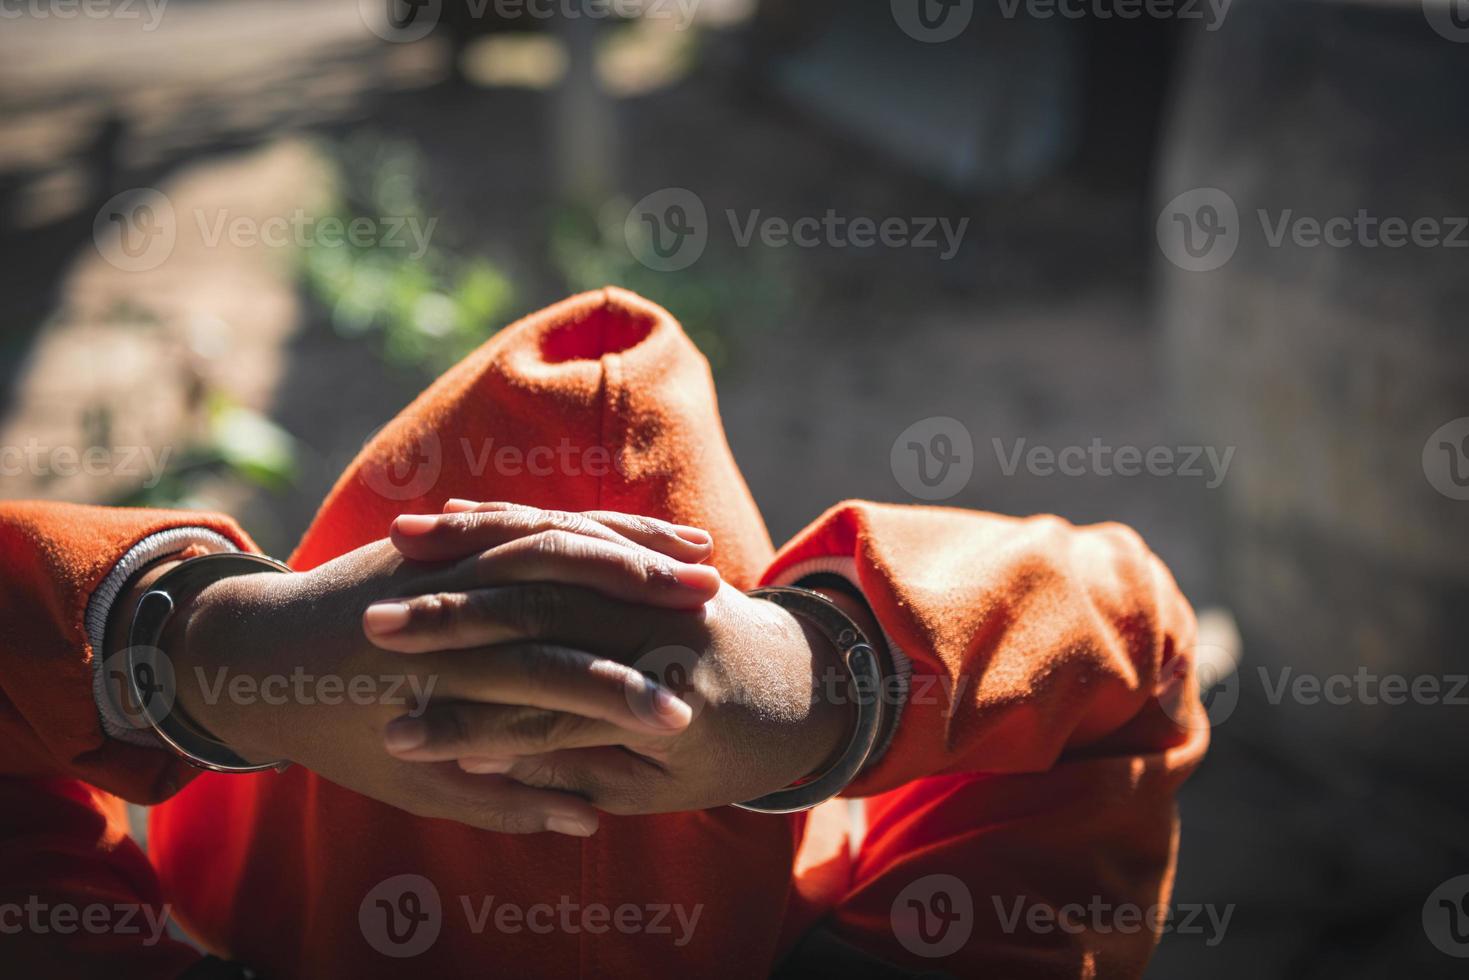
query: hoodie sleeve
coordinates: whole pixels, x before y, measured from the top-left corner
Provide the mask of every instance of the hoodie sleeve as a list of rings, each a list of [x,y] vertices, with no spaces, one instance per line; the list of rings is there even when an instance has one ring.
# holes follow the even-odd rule
[[[99,649],[113,601],[134,574],[152,561],[194,543],[256,551],[250,539],[227,517],[207,514],[24,501],[0,502],[0,550],[4,580],[0,593],[0,776],[74,778],[136,802],[157,802],[178,789],[193,772],[149,739],[130,729],[116,709],[115,680]]]
[[[848,890],[826,920],[835,935],[891,962],[951,976],[1140,977],[1162,930],[1179,845],[1175,793],[1207,749],[1209,731],[1193,668],[1195,617],[1167,570],[1132,531],[1115,523],[1079,528],[1053,516],[1018,519],[961,510],[848,502],[831,510],[779,553],[765,579],[787,580],[813,569],[845,575],[859,587],[887,639],[912,670],[889,748],[850,788],[849,795],[866,796],[867,825]],[[1033,927],[1033,914],[1060,916],[1061,927]]]
[[[854,580],[883,629],[898,672],[912,675],[888,689],[898,701],[898,718],[887,749],[849,789],[854,796],[876,794],[920,778],[949,773],[1013,774],[1046,772],[1067,756],[1096,751],[1125,737],[1115,751],[1162,751],[1198,741],[1202,712],[1191,665],[1195,626],[1193,612],[1166,569],[1132,530],[1114,523],[1079,528],[1051,515],[1021,519],[956,509],[846,502],[830,510],[778,553],[762,580],[788,582],[810,570],[839,571]]]

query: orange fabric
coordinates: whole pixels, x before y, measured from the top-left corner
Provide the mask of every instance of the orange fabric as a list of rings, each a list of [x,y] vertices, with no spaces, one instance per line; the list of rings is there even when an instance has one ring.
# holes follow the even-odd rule
[[[0,779],[0,974],[16,978],[48,977],[64,980],[104,977],[114,980],[153,980],[176,976],[199,957],[191,948],[165,935],[172,910],[163,898],[148,859],[130,837],[123,801],[73,779]]]
[[[1053,902],[1101,893],[1144,904],[1166,898],[1175,830],[1171,791],[1203,754],[1203,727],[1175,723],[1154,698],[1163,663],[1191,644],[1192,615],[1167,574],[1132,534],[1114,526],[1079,530],[1052,518],[1023,521],[950,510],[849,503],[832,510],[772,560],[769,538],[724,441],[706,364],[665,310],[612,288],[570,299],[508,328],[440,379],[369,444],[340,479],[291,560],[306,569],[382,534],[398,512],[437,512],[446,498],[505,499],[571,510],[597,507],[644,513],[710,528],[724,577],[744,587],[812,555],[851,555],[876,616],[915,662],[914,696],[887,757],[853,791],[880,793],[855,868],[841,843],[845,825],[839,806],[792,818],[720,810],[637,818],[606,817],[593,839],[500,836],[412,816],[343,790],[296,767],[280,775],[198,777],[152,814],[151,856],[176,917],[211,947],[275,978],[460,971],[479,962],[512,975],[614,977],[688,971],[721,976],[763,976],[802,933],[824,916],[856,944],[964,976],[995,965],[1044,964],[1064,975],[1137,975],[1152,941],[1066,935],[1020,939],[974,925],[975,938],[946,959],[928,960],[893,940],[886,916],[911,877],[932,866],[967,876],[977,897],[1014,892]],[[101,742],[76,625],[89,587],[146,528],[112,511],[0,504],[0,529],[23,550],[5,591],[22,590],[26,615],[7,619],[0,656],[8,723],[26,741],[5,757],[6,773],[72,775],[139,796],[157,792],[169,763]],[[374,890],[387,878],[412,874],[428,879],[443,911],[436,941],[409,961],[380,953],[386,921]],[[507,902],[528,913],[544,904],[557,923],[546,933],[529,920],[497,928],[496,909]],[[228,523],[189,514],[172,522],[213,526],[244,540]],[[633,910],[660,928],[627,933]]]

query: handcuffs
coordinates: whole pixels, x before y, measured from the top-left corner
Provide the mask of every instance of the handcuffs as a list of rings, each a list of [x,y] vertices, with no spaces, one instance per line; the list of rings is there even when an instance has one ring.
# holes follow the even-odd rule
[[[177,599],[192,598],[208,585],[225,578],[267,571],[290,574],[292,568],[262,555],[238,552],[210,554],[187,559],[161,576],[139,600],[130,629],[124,664],[131,693],[148,725],[173,752],[190,765],[208,771],[237,774],[285,769],[290,762],[250,763],[193,720],[171,698],[160,712],[154,703],[159,675],[160,639],[179,604]],[[788,787],[734,806],[754,812],[784,814],[808,810],[840,794],[873,758],[891,722],[891,710],[880,688],[893,669],[872,645],[860,627],[829,598],[812,590],[788,586],[769,586],[750,590],[747,595],[774,603],[812,625],[832,644],[851,679],[853,698],[858,710],[852,733],[839,758],[824,771]]]
[[[840,794],[875,755],[891,722],[891,708],[882,692],[883,680],[892,674],[892,665],[879,655],[860,627],[831,600],[817,591],[789,586],[771,586],[752,589],[747,595],[772,602],[813,625],[834,646],[851,679],[853,696],[858,712],[853,731],[840,757],[825,771],[780,790],[734,806],[754,812],[784,814],[808,810]]]
[[[129,633],[124,663],[131,695],[149,726],[174,753],[189,765],[208,771],[238,774],[285,769],[290,762],[250,763],[193,721],[171,695],[159,711],[155,702],[160,691],[159,679],[165,672],[158,657],[167,657],[158,644],[181,599],[191,599],[211,583],[226,578],[268,571],[287,573],[293,572],[287,565],[265,556],[240,552],[226,552],[188,558],[159,577],[138,602]]]

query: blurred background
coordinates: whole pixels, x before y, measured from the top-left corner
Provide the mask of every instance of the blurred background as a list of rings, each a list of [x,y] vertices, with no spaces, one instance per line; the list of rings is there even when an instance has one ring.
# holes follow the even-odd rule
[[[516,317],[581,289],[620,283],[669,307],[713,363],[731,443],[778,543],[840,498],[856,497],[1129,522],[1160,552],[1205,618],[1201,648],[1215,747],[1181,794],[1183,830],[1175,907],[1229,915],[1223,931],[1178,913],[1149,974],[1161,978],[1462,976],[1469,948],[1469,513],[1469,2],[1042,0],[523,0],[25,0],[0,11],[0,495],[228,510],[269,553],[287,554],[338,472],[369,435],[443,369]]]

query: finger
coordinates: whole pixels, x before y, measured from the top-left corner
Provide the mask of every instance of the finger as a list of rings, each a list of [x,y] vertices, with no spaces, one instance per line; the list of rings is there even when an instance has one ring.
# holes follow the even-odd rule
[[[646,606],[619,602],[585,588],[535,582],[523,584],[434,593],[373,603],[364,613],[363,626],[367,638],[379,647],[401,653],[421,653],[472,648],[528,640],[553,642],[617,658],[645,641],[653,628],[650,619],[672,615]]]
[[[600,811],[624,815],[664,812],[687,807],[671,805],[678,801],[669,797],[670,779],[661,762],[618,746],[593,746],[513,759],[493,760],[492,768],[522,784],[550,791],[574,792]],[[457,764],[466,772],[472,772],[492,760],[462,759]],[[689,791],[684,786],[683,794],[686,799]]]
[[[674,523],[651,517],[608,510],[579,511],[580,516],[595,522],[634,542],[674,558],[691,562],[706,559],[712,549],[712,536],[702,528]],[[477,502],[454,498],[445,503],[444,513],[476,512],[481,513],[514,510],[534,510],[525,505],[502,502]]]
[[[631,546],[641,546],[680,561],[698,562],[707,559],[713,546],[707,533],[690,528],[683,534],[704,536],[701,544],[679,533],[676,526],[633,515],[616,514],[604,522],[586,514],[491,503],[490,508],[433,515],[407,514],[396,517],[389,534],[394,544],[405,557],[421,561],[455,560],[537,532],[558,530]]]
[[[404,716],[391,722],[385,730],[384,744],[389,753],[400,759],[413,762],[440,762],[460,759],[513,760],[522,756],[537,756],[566,749],[619,745],[628,738],[628,733],[615,725],[578,715],[513,705],[456,702],[437,705],[418,717]],[[510,765],[499,771],[509,771]]]
[[[610,529],[577,514],[512,505],[495,504],[491,510],[446,513],[440,515],[402,514],[395,519],[390,530],[390,538],[401,553],[414,560],[425,561],[458,560],[519,538],[545,531],[559,530],[628,544],[632,543]]]
[[[586,800],[573,793],[526,785],[510,778],[491,775],[471,775],[456,766],[445,764],[432,768],[429,798],[449,798],[449,804],[432,813],[495,832],[520,834],[550,832],[579,837],[590,837],[599,826],[599,814]]]
[[[553,582],[588,588],[614,599],[676,609],[697,609],[717,593],[722,580],[712,566],[679,562],[637,546],[625,545],[562,531],[547,531],[510,541],[461,562],[449,577],[462,588],[537,582]]]
[[[414,672],[435,682],[426,699],[464,701],[519,706],[573,714],[615,725],[631,733],[664,736],[685,729],[694,715],[691,707],[669,690],[632,667],[571,648],[535,643],[523,643],[475,650],[416,655],[413,659]]]
[[[685,561],[701,561],[712,552],[712,536],[704,529],[692,526],[677,524],[646,516],[605,510],[585,511],[585,516],[648,548]]]

